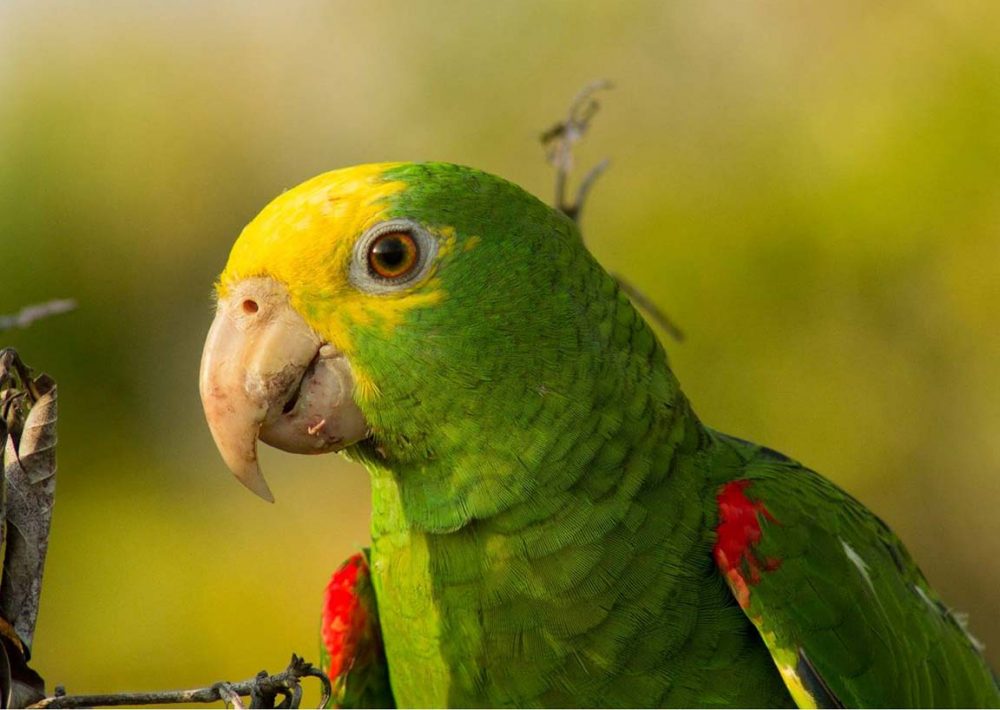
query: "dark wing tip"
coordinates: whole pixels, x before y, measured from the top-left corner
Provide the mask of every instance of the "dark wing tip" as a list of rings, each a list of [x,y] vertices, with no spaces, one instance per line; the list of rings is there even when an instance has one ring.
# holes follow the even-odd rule
[[[796,673],[799,677],[804,687],[814,700],[818,708],[845,708],[843,702],[836,696],[808,658],[803,647],[798,647],[797,654]]]

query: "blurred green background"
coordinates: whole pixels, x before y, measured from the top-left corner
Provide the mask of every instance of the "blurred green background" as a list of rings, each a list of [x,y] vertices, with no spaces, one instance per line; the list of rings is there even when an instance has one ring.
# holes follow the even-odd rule
[[[702,417],[717,428],[779,448],[825,473],[879,512],[908,544],[933,583],[952,605],[967,611],[995,666],[1000,665],[1000,67],[1000,4],[991,2],[825,3],[773,2],[602,3],[166,2],[0,3],[0,314],[55,297],[78,298],[79,310],[0,337],[60,384],[60,479],[34,657],[45,678],[77,692],[197,685],[283,668],[292,650],[314,658],[321,591],[332,568],[367,538],[367,480],[363,471],[332,456],[313,459],[263,452],[278,504],[269,507],[241,488],[224,469],[203,421],[196,384],[200,350],[211,316],[210,287],[241,227],[277,193],[323,170],[368,161],[437,159],[471,164],[509,178],[548,199],[552,180],[537,140],[583,83],[602,76],[616,80],[579,160],[614,159],[583,215],[585,232],[598,259],[645,290],[686,330],[687,342],[668,345],[675,369]]]

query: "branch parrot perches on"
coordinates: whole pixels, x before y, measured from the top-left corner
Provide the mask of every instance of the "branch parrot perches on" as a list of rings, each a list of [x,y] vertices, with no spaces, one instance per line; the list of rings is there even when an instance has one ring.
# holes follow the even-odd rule
[[[256,460],[256,439],[295,453],[342,452],[368,469],[372,483],[372,546],[337,572],[328,589],[323,634],[342,705],[456,706],[999,706],[1000,693],[972,635],[932,590],[897,538],[865,507],[819,475],[774,451],[717,432],[700,423],[678,385],[661,344],[615,281],[589,254],[573,221],[503,179],[452,164],[365,165],[323,174],[277,197],[240,234],[217,286],[218,306],[202,359],[201,392],[210,428],[227,463],[247,487],[270,500]]]

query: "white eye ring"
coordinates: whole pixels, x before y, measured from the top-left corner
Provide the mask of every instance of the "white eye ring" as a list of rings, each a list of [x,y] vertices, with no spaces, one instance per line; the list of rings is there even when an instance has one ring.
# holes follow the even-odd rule
[[[380,223],[366,230],[355,243],[349,274],[349,279],[356,288],[369,293],[384,294],[396,292],[410,286],[425,276],[434,260],[438,246],[437,241],[429,232],[416,222],[406,219],[392,219]],[[376,240],[381,236],[393,232],[403,232],[411,236],[417,248],[416,260],[412,268],[404,275],[392,279],[380,275],[371,268],[369,257],[370,251]]]

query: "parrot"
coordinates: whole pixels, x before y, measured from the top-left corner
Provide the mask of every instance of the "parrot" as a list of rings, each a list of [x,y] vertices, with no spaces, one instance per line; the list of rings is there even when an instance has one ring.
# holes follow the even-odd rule
[[[324,596],[321,637],[336,704],[346,707],[755,707],[1000,706],[999,686],[963,616],[941,601],[899,539],[874,513],[826,478],[771,448],[718,432],[700,421],[669,365],[666,349],[620,285],[591,255],[574,220],[503,178],[451,163],[364,164],[321,174],[275,197],[238,235],[215,287],[215,313],[201,357],[200,392],[209,429],[228,468],[250,491],[274,501],[257,460],[257,441],[302,455],[338,452],[367,469],[371,485],[371,543],[334,572]]]

